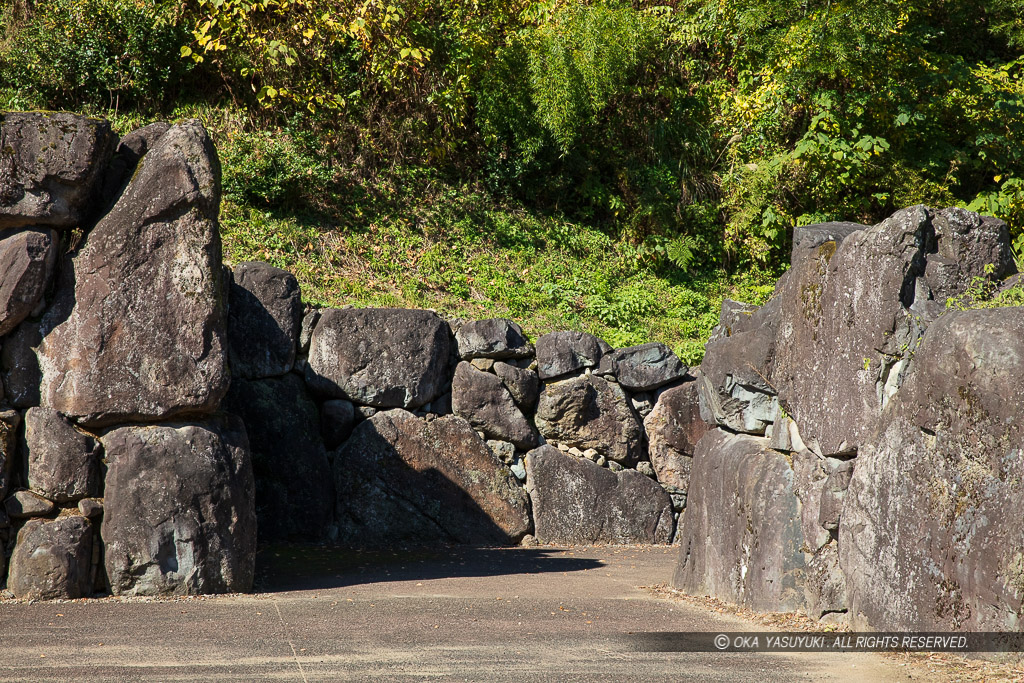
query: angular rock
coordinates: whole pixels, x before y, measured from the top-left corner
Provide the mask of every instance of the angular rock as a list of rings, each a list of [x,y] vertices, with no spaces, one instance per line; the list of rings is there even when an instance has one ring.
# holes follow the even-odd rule
[[[169,423],[156,426],[125,426],[107,433],[102,439],[109,465],[106,484],[102,537],[105,543],[105,568],[114,595],[174,595],[248,591],[252,588],[256,542],[253,474],[244,427],[238,418],[214,417],[203,423]]]
[[[224,403],[225,410],[242,418],[249,441],[256,489],[256,510],[260,541],[303,540],[322,540],[332,519],[335,497],[332,473],[324,445],[320,438],[320,422],[317,406],[309,396],[301,378],[292,373],[282,377],[259,380],[234,379]]]
[[[794,476],[793,491],[799,502],[801,531],[803,536],[803,551],[812,555],[832,540],[832,536],[821,526],[819,514],[822,500],[829,473],[827,460],[808,450],[800,450],[789,455]]]
[[[708,432],[699,443],[693,460],[686,508],[681,518],[680,555],[672,585],[690,594],[708,595],[756,610],[769,611],[794,611],[804,606],[804,540],[801,528],[801,505],[794,491],[794,473],[784,455],[767,449],[767,440],[753,436],[733,434],[718,429]]]
[[[457,366],[452,385],[452,409],[454,414],[469,421],[474,428],[482,431],[489,438],[512,442],[518,449],[527,450],[537,445],[537,434],[516,405],[512,396],[499,377],[473,368],[468,362],[463,361]]]
[[[32,113],[22,112],[8,112],[0,117],[0,229],[34,226],[69,228],[79,225],[89,214],[109,159],[118,141],[107,121],[61,112]]]
[[[79,501],[77,506],[80,513],[83,516],[90,519],[97,519],[102,517],[103,513],[103,504],[101,500],[90,498],[86,498]]]
[[[515,446],[509,442],[497,440],[487,440],[486,443],[494,455],[503,463],[508,464],[514,461],[516,452]]]
[[[46,516],[52,513],[55,509],[54,503],[28,490],[21,490],[16,492],[5,501],[4,505],[6,514],[13,519],[29,518]]]
[[[624,392],[618,385],[596,376],[581,376],[547,384],[541,393],[535,418],[536,426],[545,440],[576,447],[582,450],[592,448],[607,458],[630,466],[639,460],[643,444],[643,427],[630,405]]]
[[[56,301],[44,318],[45,337],[37,353],[42,373],[41,403],[91,427],[215,411],[230,382],[224,352],[226,311],[217,220],[219,200],[219,166],[211,138],[196,120],[172,127],[145,156],[128,187],[115,206],[88,235],[84,246],[65,268]]]
[[[49,521],[35,519],[27,522],[19,532],[15,548],[11,557],[8,587],[17,598],[38,600],[57,599],[73,599],[90,596],[92,592],[93,529],[91,523],[83,516],[68,516]]]
[[[696,445],[709,428],[699,415],[698,382],[688,382],[680,386],[672,388],[661,394],[654,408],[643,422],[649,445],[649,457],[658,481],[676,488],[683,492],[687,491],[692,460]]]
[[[30,228],[12,232],[4,232],[0,238],[0,336],[5,336],[15,329],[38,305],[50,283],[58,253],[59,239],[53,230]]]
[[[642,345],[624,348],[602,355],[596,375],[613,375],[624,389],[636,392],[643,392],[652,390],[685,377],[688,369],[668,347],[661,343],[649,343]]]
[[[840,562],[848,581],[853,625],[888,630],[917,629],[943,631],[1019,631],[1024,618],[1024,424],[1019,417],[1024,413],[1024,308],[1010,308],[948,312],[929,328],[902,385],[858,455],[839,524]]]
[[[862,224],[850,222],[829,222],[804,226],[798,226],[793,229],[793,243],[791,253],[791,260],[793,253],[799,255],[815,249],[829,242],[833,242],[838,246],[848,236],[869,226]]]
[[[14,332],[3,339],[3,346],[0,352],[0,370],[3,380],[5,397],[13,407],[21,409],[40,405],[39,389],[42,379],[42,375],[36,355],[36,350],[41,343],[43,338],[39,323],[34,321],[26,321],[16,328]]]
[[[233,268],[228,311],[228,340],[232,375],[246,379],[255,379],[283,375],[290,371],[295,361],[302,318],[302,307],[299,284],[291,273],[260,262],[245,262]]]
[[[306,378],[312,389],[324,395],[378,408],[400,407],[416,408],[430,402],[442,393],[449,366],[450,335],[448,325],[434,313],[426,310],[396,309],[327,309],[322,311],[321,317],[312,334]]]
[[[466,322],[461,326],[455,336],[459,354],[462,359],[485,358],[499,359],[527,357],[533,355],[533,348],[527,341],[521,327],[516,323],[505,319],[496,318]]]
[[[56,503],[63,504],[102,494],[101,449],[99,443],[93,436],[80,431],[64,417],[55,411],[45,408],[30,408],[25,415],[25,443],[28,456],[27,463],[28,485],[31,490]]]
[[[302,319],[300,330],[299,343],[299,352],[303,354],[307,354],[310,346],[313,330],[320,318],[320,310],[314,308],[305,313]]]
[[[124,190],[143,157],[171,127],[167,122],[156,122],[130,132],[122,138],[118,144],[104,179],[102,195],[102,204],[106,207],[112,207]]]
[[[720,312],[719,324],[714,327],[708,341],[715,341],[719,339],[732,336],[732,334],[750,329],[751,316],[758,310],[758,306],[753,305],[728,299],[723,299]]]
[[[0,411],[0,501],[6,496],[10,485],[10,477],[16,455],[18,429],[21,422],[21,416],[18,412],[10,410]]]
[[[998,282],[1016,272],[1010,242],[1009,228],[1003,221],[959,208],[952,207],[937,211],[932,222],[935,233],[937,253],[929,255],[924,277],[931,290],[932,297],[941,303],[950,297],[967,291],[976,276]],[[992,273],[986,273],[986,267],[991,268]]]
[[[838,531],[846,492],[849,486],[852,477],[856,459],[852,459],[843,462],[830,472],[825,483],[821,496],[818,521],[822,528],[831,531]]]
[[[493,370],[511,394],[516,404],[525,411],[533,410],[539,396],[540,388],[540,381],[536,372],[527,368],[520,368],[501,361],[494,363]]]
[[[612,348],[604,341],[590,334],[572,331],[561,331],[543,335],[538,339],[536,349],[537,369],[540,379],[551,379],[589,367],[597,367],[603,354],[611,352]]]
[[[807,563],[807,576],[805,585],[806,609],[808,615],[815,619],[819,619],[826,614],[832,612],[846,612],[848,608],[848,598],[846,588],[846,579],[840,567],[837,543],[832,542],[820,549]]]
[[[343,444],[349,437],[355,425],[355,408],[351,402],[339,399],[325,400],[321,407],[321,434],[325,447],[329,450],[334,450]]]
[[[634,470],[624,470],[618,473],[602,468],[588,460],[567,455],[546,444],[526,456],[527,488],[530,495],[536,528],[535,536],[542,543],[567,544],[590,544],[594,543],[627,544],[647,543],[666,544],[671,541],[674,528],[672,505],[669,495],[654,481]]]
[[[402,410],[391,410],[377,414],[359,425],[334,460],[338,494],[338,516],[341,543],[360,546],[424,545],[434,543],[452,543],[502,545],[517,543],[531,528],[527,495],[510,471],[493,454],[465,420],[451,415],[428,422]]]

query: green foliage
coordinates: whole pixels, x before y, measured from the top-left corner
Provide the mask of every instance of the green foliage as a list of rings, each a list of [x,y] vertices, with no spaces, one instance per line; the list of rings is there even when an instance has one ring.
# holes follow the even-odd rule
[[[140,0],[49,0],[37,3],[15,3],[7,9],[0,23],[0,83],[18,84],[20,99],[8,92],[9,97],[22,106],[64,107],[76,109],[86,106],[108,106],[112,109],[131,108],[158,111],[179,95],[191,68],[177,57],[188,33],[178,22],[178,3],[168,1]]]

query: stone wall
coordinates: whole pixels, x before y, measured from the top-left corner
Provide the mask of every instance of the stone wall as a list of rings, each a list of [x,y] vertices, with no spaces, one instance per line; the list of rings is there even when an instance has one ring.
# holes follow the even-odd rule
[[[220,169],[211,139],[198,121],[152,125],[118,139],[106,121],[59,113],[8,113],[0,119],[0,361],[0,550],[0,584],[17,598],[76,598],[108,590],[119,595],[186,594],[251,590],[257,542],[292,541],[329,542],[355,547],[445,543],[512,544],[533,538],[552,543],[670,543],[685,498],[693,451],[702,431],[694,375],[661,343],[616,350],[587,333],[557,332],[530,344],[511,320],[445,320],[429,310],[316,309],[304,304],[295,276],[264,263],[222,264],[218,227]]]
[[[726,301],[719,326],[708,343],[698,388],[700,412],[711,429],[698,443],[690,469],[691,494],[679,535],[681,554],[673,583],[684,591],[715,596],[762,610],[803,610],[815,618],[886,630],[1021,630],[1024,613],[1024,308],[963,311],[947,310],[947,298],[963,294],[979,278],[997,286],[1015,271],[1006,224],[959,209],[934,210],[915,205],[874,226],[828,224],[796,229],[790,270],[779,281],[773,298],[760,309]]]

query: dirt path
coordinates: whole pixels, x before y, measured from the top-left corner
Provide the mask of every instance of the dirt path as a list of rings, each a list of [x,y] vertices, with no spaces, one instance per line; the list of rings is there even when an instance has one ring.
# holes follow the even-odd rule
[[[845,681],[943,680],[877,655],[815,654],[644,653],[626,649],[623,635],[631,631],[746,631],[766,628],[698,605],[660,597],[639,587],[668,582],[676,557],[674,548],[554,548],[445,550],[426,553],[361,553],[281,548],[263,551],[258,595],[158,601],[109,599],[61,603],[0,602],[1,680],[362,680],[546,680]]]

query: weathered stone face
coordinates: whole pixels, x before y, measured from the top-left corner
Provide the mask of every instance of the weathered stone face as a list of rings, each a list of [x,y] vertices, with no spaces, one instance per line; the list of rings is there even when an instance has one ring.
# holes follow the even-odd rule
[[[665,544],[671,542],[674,527],[671,497],[656,483],[633,469],[615,473],[588,460],[564,454],[555,448],[545,445],[529,453],[526,458],[527,485],[532,505],[536,528],[535,537],[542,543],[569,544],[603,543],[620,544],[651,543]]]
[[[612,348],[604,341],[590,334],[572,331],[561,331],[542,335],[537,342],[536,353],[539,379],[550,379],[590,367],[597,367],[603,354],[611,352]]]
[[[468,322],[461,326],[455,336],[458,351],[461,359],[482,358],[519,358],[531,356],[534,348],[527,341],[520,326],[513,321],[495,318]]]
[[[483,431],[488,438],[511,442],[522,451],[537,446],[537,434],[517,406],[510,392],[496,375],[478,370],[464,360],[457,366],[452,385],[452,408],[455,415],[465,418],[476,429]]]
[[[302,307],[299,284],[292,274],[264,263],[248,262],[234,267],[229,299],[228,334],[231,370],[234,376],[249,379],[256,379],[282,375],[290,371],[295,360],[302,315]]]
[[[524,411],[531,411],[536,404],[540,390],[540,381],[537,373],[532,370],[518,367],[500,361],[493,364],[493,370],[511,394],[516,404]]]
[[[42,372],[41,403],[92,427],[124,422],[165,419],[184,413],[206,413],[216,410],[229,382],[224,350],[226,319],[217,218],[219,199],[219,167],[211,139],[199,123],[191,121],[172,127],[148,153],[118,203],[87,236],[84,248],[66,266],[56,301],[44,319],[45,336],[37,354]]]
[[[546,440],[565,444],[583,450],[593,448],[608,459],[624,464],[633,464],[638,460],[642,449],[643,429],[625,394],[618,385],[596,376],[582,376],[565,380],[548,383],[541,393],[535,418],[537,428]]]
[[[838,531],[847,488],[848,489],[856,462],[856,458],[840,463],[829,474],[824,486],[821,496],[818,521],[823,528],[829,531]]]
[[[507,467],[499,461],[466,421],[453,415],[428,422],[400,409],[378,413],[358,426],[334,459],[338,496],[338,517],[341,543],[360,546],[417,545],[436,543],[497,544],[517,543],[530,529],[528,498]]]
[[[636,392],[650,391],[669,383],[681,380],[685,377],[688,369],[668,347],[661,343],[650,343],[642,345],[619,349],[602,355],[597,375],[613,375],[624,389]]]
[[[673,586],[692,594],[709,595],[757,610],[790,611],[800,609],[804,603],[803,577],[805,569],[800,503],[794,491],[795,476],[784,455],[768,449],[766,439],[711,430],[698,443],[691,470],[686,509],[681,517],[680,558],[673,580]]]
[[[112,592],[116,595],[176,595],[249,591],[252,587],[256,544],[256,524],[253,475],[248,443],[242,423],[238,418],[216,417],[202,423],[170,423],[157,426],[133,426],[117,428],[102,438],[109,466],[106,482],[102,536],[105,543],[105,565]]]
[[[28,483],[30,488],[44,497],[59,504],[64,504],[88,497],[100,496],[102,491],[102,476],[100,465],[102,454],[99,444],[91,435],[79,431],[65,418],[55,411],[44,408],[31,408],[25,414],[25,443],[28,454]]]
[[[235,378],[223,405],[225,410],[242,418],[250,442],[256,490],[256,510],[260,540],[323,540],[333,517],[335,495],[330,464],[320,436],[320,421],[316,405],[308,395],[302,379],[293,373],[283,377],[249,381]]]
[[[76,227],[90,211],[105,169],[117,143],[117,138],[107,121],[60,112],[40,113],[16,113],[0,114],[0,229],[31,226]]]
[[[2,341],[4,347],[0,351],[0,370],[2,374],[4,389],[4,397],[15,408],[21,409],[36,406],[40,404],[39,387],[42,376],[35,350],[41,344],[43,336],[38,322],[29,320],[24,322]]]
[[[659,482],[672,486],[683,492],[687,491],[693,454],[700,439],[710,427],[700,418],[697,382],[692,381],[669,389],[660,396],[653,410],[643,421],[648,440],[650,460]]]
[[[847,579],[855,623],[881,629],[1017,631],[1024,622],[1024,426],[1020,418],[1024,411],[1024,311],[1022,307],[947,313],[928,329],[902,386],[879,421],[876,430],[859,452],[839,523],[840,562]]]
[[[30,520],[19,532],[17,542],[11,558],[8,588],[20,599],[44,600],[49,599],[73,599],[90,596],[92,592],[93,527],[91,523],[83,516],[69,516],[50,521]]]
[[[13,330],[37,307],[50,283],[57,257],[59,241],[55,231],[31,228],[12,232],[0,233],[0,336],[5,336]]]
[[[344,398],[359,404],[380,408],[398,407],[415,408],[426,404],[441,394],[449,367],[450,336],[447,324],[431,311],[406,309],[328,309],[323,311],[311,337],[307,381],[316,392],[336,398]]]

